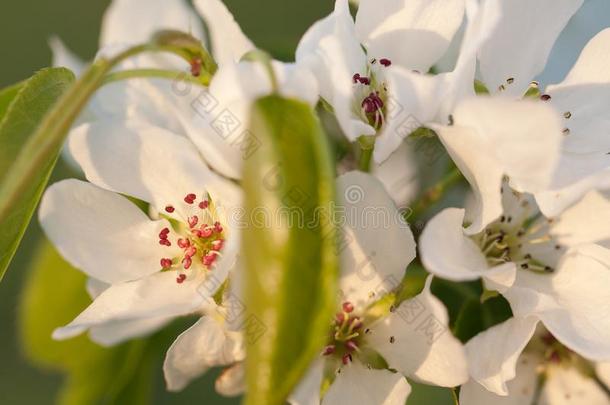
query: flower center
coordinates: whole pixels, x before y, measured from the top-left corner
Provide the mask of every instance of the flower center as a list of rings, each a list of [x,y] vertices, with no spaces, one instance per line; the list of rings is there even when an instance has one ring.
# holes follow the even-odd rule
[[[377,130],[381,128],[385,122],[387,98],[387,91],[386,84],[380,79],[381,73],[381,69],[391,66],[391,60],[384,58],[378,61],[374,58],[367,64],[367,72],[363,74],[357,72],[353,76],[354,90],[356,95],[357,105],[354,105],[355,113]]]
[[[333,330],[329,339],[329,343],[325,348],[322,354],[325,356],[334,356],[342,361],[343,364],[347,364],[352,361],[354,356],[358,353],[362,344],[362,335],[368,332],[364,327],[361,317],[354,315],[354,306],[349,302],[342,303],[342,311],[338,312],[335,317]]]
[[[164,228],[159,234],[159,244],[168,247],[173,246],[172,239],[179,249],[180,253],[171,257],[166,257],[159,259],[163,271],[177,270],[177,283],[183,283],[187,277],[186,270],[211,270],[217,259],[221,254],[225,239],[225,233],[222,224],[214,218],[214,211],[208,199],[203,198],[198,202],[196,194],[190,193],[183,198],[187,208],[184,212],[189,212],[189,217],[177,219],[173,217],[169,218],[172,228]],[[171,214],[175,213],[175,207],[169,205],[164,208],[166,213]]]
[[[514,205],[511,210],[511,214],[505,214],[485,228],[483,232],[473,236],[473,240],[479,245],[490,266],[494,266],[510,262],[516,263],[520,269],[543,273],[553,273],[558,253],[562,248],[553,237],[550,232],[551,219],[546,219],[532,203],[520,194],[503,187],[503,192],[513,193]]]

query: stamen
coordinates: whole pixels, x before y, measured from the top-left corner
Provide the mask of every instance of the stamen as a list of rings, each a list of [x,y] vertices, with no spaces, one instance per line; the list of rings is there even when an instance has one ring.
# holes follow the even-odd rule
[[[352,360],[352,355],[349,353],[342,356],[342,363],[345,365],[349,364]]]
[[[191,61],[190,66],[191,64],[191,74],[195,77],[199,77],[201,73],[202,67],[202,62],[201,58],[196,58]]]
[[[389,67],[392,63],[391,60],[387,59],[388,58],[386,58],[380,59],[379,63],[385,67]]]
[[[322,355],[326,356],[330,355],[334,353],[336,349],[335,345],[328,345],[330,346],[326,346],[322,353]]]
[[[353,304],[349,302],[344,302],[342,306],[343,310],[347,313],[349,313],[353,312],[354,308]]]
[[[186,275],[184,274],[180,274],[177,278],[176,280],[178,284],[182,284],[186,279]]]
[[[356,351],[358,350],[358,346],[357,345],[354,341],[350,340],[345,343],[346,348],[350,351]]]
[[[196,199],[196,195],[192,193],[189,193],[191,194],[187,194],[184,198],[184,201],[189,204],[193,204]]]
[[[167,246],[167,247],[171,246],[171,242],[169,240],[165,239],[160,239],[159,242],[160,245]]]
[[[203,209],[207,209],[209,205],[209,202],[206,200],[199,202],[199,208],[205,210]]]
[[[544,94],[540,96],[540,99],[543,101],[547,101],[551,100],[551,96],[547,94]]]
[[[357,73],[353,75],[353,83],[358,83],[360,81],[360,77],[361,77],[359,73]]]
[[[165,207],[165,211],[168,213],[172,213],[176,210],[175,209],[173,206],[169,205]]]
[[[188,219],[188,223],[190,227],[190,228],[194,228],[198,223],[199,219],[197,216],[193,216],[189,218]]]
[[[161,267],[166,270],[172,267],[172,260],[168,258],[162,258],[160,261]]]

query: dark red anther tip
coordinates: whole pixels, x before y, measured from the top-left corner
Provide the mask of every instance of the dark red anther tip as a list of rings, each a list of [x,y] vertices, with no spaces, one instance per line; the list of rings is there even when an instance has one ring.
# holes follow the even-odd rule
[[[168,258],[162,258],[160,261],[161,266],[163,269],[167,269],[171,268],[172,264],[172,260]]]
[[[169,205],[165,207],[165,211],[169,213],[173,213],[175,210],[175,208],[173,206]]]
[[[345,313],[349,313],[353,312],[354,308],[353,304],[350,302],[344,302],[342,305],[343,311],[347,312]]]
[[[346,348],[350,351],[354,351],[357,350],[358,346],[357,345],[354,341],[350,340],[345,343]]]
[[[352,361],[352,355],[348,353],[348,354],[343,355],[342,359],[342,363],[345,365],[346,365]]]
[[[391,60],[387,59],[388,58],[383,58],[379,60],[379,63],[385,67],[387,67],[391,65],[392,64]]]
[[[353,83],[355,83],[359,82],[359,81],[361,77],[359,73],[357,73],[353,75]]]
[[[197,216],[193,216],[188,218],[188,223],[190,227],[190,228],[194,228],[198,223],[199,219]]]
[[[335,347],[334,345],[328,345],[330,346],[326,346],[322,353],[322,355],[326,356],[330,355],[334,353],[336,348]]]
[[[169,240],[165,239],[160,239],[159,242],[160,245],[169,246],[167,247],[171,246],[171,242]]]
[[[193,204],[196,198],[196,195],[192,193],[189,193],[191,194],[187,194],[184,198],[184,201],[189,204]]]
[[[199,202],[199,208],[202,209],[207,209],[209,205],[209,202],[206,200]]]
[[[186,275],[184,274],[180,274],[176,279],[177,283],[179,284],[183,283],[186,279]]]
[[[201,73],[202,67],[202,61],[200,58],[196,58],[191,61],[190,66],[191,64],[191,74],[195,77],[199,77]]]
[[[543,101],[547,101],[551,100],[551,96],[547,94],[544,94],[540,96],[540,99]]]

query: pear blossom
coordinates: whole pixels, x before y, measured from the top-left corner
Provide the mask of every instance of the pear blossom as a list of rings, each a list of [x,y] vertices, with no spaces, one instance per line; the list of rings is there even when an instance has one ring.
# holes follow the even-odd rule
[[[407,265],[415,256],[415,243],[408,227],[397,222],[378,228],[359,222],[347,220],[344,229],[345,247],[342,251],[340,284],[341,302],[329,333],[328,344],[289,400],[292,404],[332,404],[341,403],[364,404],[403,404],[411,391],[405,376],[447,387],[457,386],[467,380],[467,370],[463,346],[448,330],[448,315],[442,303],[430,293],[430,278],[423,292],[386,313],[374,315],[370,312],[371,305],[381,298],[401,280]],[[381,183],[372,176],[359,172],[351,172],[339,177],[337,185],[349,218],[360,218],[361,214],[372,207],[390,212],[397,211]],[[376,361],[380,355],[386,363]],[[322,386],[324,391],[322,399],[320,393]],[[394,254],[399,248],[401,255]],[[353,191],[362,190],[362,194]]]
[[[219,378],[216,385],[220,394],[231,396],[241,393],[241,388],[235,394],[236,386],[243,385],[243,378],[234,375],[236,368],[240,368],[245,356],[245,349],[243,333],[239,329],[229,314],[230,310],[225,304],[217,305],[211,303],[203,309],[201,318],[192,326],[178,337],[169,349],[164,362],[163,368],[168,390],[173,391],[180,391],[193,379],[203,374],[212,367],[221,366],[230,366]]]
[[[463,228],[464,209],[450,208],[442,211],[428,223],[420,238],[421,263],[436,276],[455,281],[482,280],[485,288],[502,294],[508,301],[515,317],[534,316],[541,320],[545,327],[567,347],[588,358],[602,360],[610,359],[610,326],[607,314],[610,309],[610,296],[606,287],[610,281],[610,252],[600,244],[608,241],[610,234],[606,225],[610,219],[610,199],[592,190],[582,201],[555,218],[547,219],[540,213],[532,197],[513,191],[505,184],[502,188],[504,211],[500,218],[487,226],[483,231],[475,233]]]
[[[242,162],[257,148],[257,138],[246,131],[251,101],[273,91],[271,80],[262,64],[241,60],[250,52],[256,49],[255,45],[246,37],[230,12],[221,0],[197,0],[193,4],[209,30],[213,58],[219,67],[208,88],[198,88],[191,84],[156,78],[138,78],[107,84],[97,92],[85,114],[79,119],[80,123],[115,119],[144,121],[179,134],[187,135],[196,146],[206,152],[204,158],[213,169],[228,178],[240,179]],[[197,39],[205,40],[203,27],[197,14],[183,0],[157,1],[153,4],[139,0],[133,1],[114,0],[104,19],[98,56],[113,55],[127,47],[148,41],[155,32],[164,29],[188,31]],[[315,80],[308,69],[294,64],[271,61],[279,86],[278,92],[284,96],[298,98],[314,105],[317,101],[317,88]],[[173,55],[154,55],[142,54],[121,63],[117,71],[142,68],[155,68],[193,74],[193,65],[189,66]],[[78,72],[83,68],[76,63],[77,59],[57,40],[53,40],[54,65],[64,65]],[[129,35],[136,9],[148,10],[140,22],[137,36]]]
[[[241,192],[234,184],[212,172],[201,158],[195,146],[182,136],[140,122],[118,121],[85,124],[73,130],[68,147],[90,182],[65,180],[51,186],[44,195],[39,212],[40,222],[47,235],[67,261],[95,280],[89,287],[97,292],[94,302],[69,324],[56,330],[53,335],[55,339],[66,339],[90,329],[92,339],[106,345],[152,332],[175,317],[195,312],[201,308],[215,291],[199,288],[211,274],[222,283],[236,262],[240,238],[229,214],[241,203]],[[149,203],[149,212],[144,212],[125,196]]]
[[[309,66],[319,82],[320,96],[332,106],[342,130],[351,142],[363,136],[378,136],[374,153],[375,161],[379,163],[386,159],[400,144],[402,138],[390,134],[402,125],[418,125],[408,121],[416,94],[394,83],[407,71],[415,70],[425,73],[443,56],[462,21],[464,10],[464,0],[438,1],[360,1],[355,21],[351,16],[347,0],[336,0],[333,13],[313,25],[300,41],[296,54],[297,64]]]
[[[560,121],[562,139],[557,160],[552,158],[556,143],[549,144],[548,158],[537,154],[538,162],[547,162],[547,168],[555,168],[546,186],[515,182],[512,187],[535,194],[540,209],[546,216],[554,216],[583,197],[590,189],[604,189],[610,187],[608,172],[610,164],[608,157],[609,146],[604,135],[609,131],[604,114],[608,104],[608,52],[610,34],[607,29],[596,35],[586,46],[572,70],[563,82],[541,89],[536,77],[544,68],[555,41],[570,19],[582,4],[583,0],[568,0],[560,2],[536,1],[495,2],[491,0],[482,3],[478,13],[467,12],[469,20],[455,70],[450,73],[427,77],[408,74],[403,78],[412,87],[428,86],[429,91],[421,93],[420,104],[428,109],[414,114],[418,119],[435,129],[444,143],[451,143],[451,138],[439,126],[455,119],[454,112],[464,98],[472,97],[472,88],[464,93],[463,86],[472,82],[477,60],[479,67],[479,78],[494,97],[515,99],[540,97],[538,101],[552,107]],[[469,156],[448,146],[450,152],[464,173],[472,170]],[[549,23],[539,24],[535,21],[543,12]],[[446,101],[438,104],[439,93]],[[484,156],[488,151],[476,149]],[[524,119],[530,114],[521,114]],[[507,176],[514,178],[507,170]]]
[[[473,379],[460,388],[460,403],[467,405],[479,405],[492,403],[505,404],[523,404],[538,403],[550,405],[568,404],[572,403],[604,405],[610,403],[610,363],[587,359],[563,345],[556,337],[541,326],[535,317],[510,319],[479,334],[469,341],[466,346],[472,371]]]

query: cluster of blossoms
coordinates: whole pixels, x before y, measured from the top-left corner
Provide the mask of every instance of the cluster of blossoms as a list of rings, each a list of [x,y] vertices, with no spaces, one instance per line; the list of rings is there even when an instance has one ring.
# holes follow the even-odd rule
[[[542,89],[536,78],[543,69],[557,37],[584,0],[360,0],[354,19],[347,0],[337,0],[332,14],[314,24],[299,41],[294,63],[271,62],[280,94],[331,109],[346,140],[373,148],[370,172],[350,170],[351,162],[340,162],[336,186],[341,205],[362,213],[372,206],[392,212],[415,196],[392,185],[394,179],[418,175],[411,141],[422,127],[433,133],[472,189],[463,207],[442,209],[414,234],[400,221],[383,227],[347,223],[341,231],[351,242],[341,252],[340,300],[335,319],[329,325],[327,344],[288,400],[293,404],[404,404],[411,390],[407,379],[444,387],[459,387],[461,404],[610,404],[610,197],[606,192],[610,184],[610,28],[592,38],[563,82]],[[224,395],[240,395],[244,389],[244,338],[241,322],[229,318],[225,299],[238,291],[240,229],[229,214],[242,205],[241,172],[244,152],[212,123],[219,110],[229,110],[235,121],[245,123],[252,100],[272,92],[272,82],[263,66],[242,58],[255,48],[220,0],[194,0],[194,5],[206,24],[218,70],[205,94],[216,107],[206,109],[199,92],[177,92],[174,84],[158,79],[143,78],[110,84],[96,95],[79,125],[72,129],[66,151],[89,181],[64,180],[47,189],[39,211],[40,223],[61,254],[87,275],[92,304],[69,324],[56,330],[53,338],[64,339],[89,331],[91,339],[105,346],[156,332],[177,317],[195,315],[202,317],[176,340],[167,353],[164,370],[169,390],[179,390],[212,367],[228,366],[215,386]],[[200,18],[184,1],[114,1],[105,17],[101,42],[102,54],[143,41],[158,29],[190,30],[193,36],[206,41]],[[480,282],[483,300],[500,296],[510,305],[510,317],[463,342],[452,334],[449,312],[431,290],[434,277],[455,283]],[[396,290],[414,259],[430,273],[421,293],[399,301]],[[151,67],[186,70],[176,59],[145,56],[119,68]],[[80,72],[81,64],[57,41],[53,42],[56,62]],[[441,58],[457,53],[452,68],[439,72]],[[188,70],[197,76],[202,66],[196,62]],[[349,198],[354,188],[363,191],[359,199]],[[135,28],[130,19],[136,11],[140,21]]]

